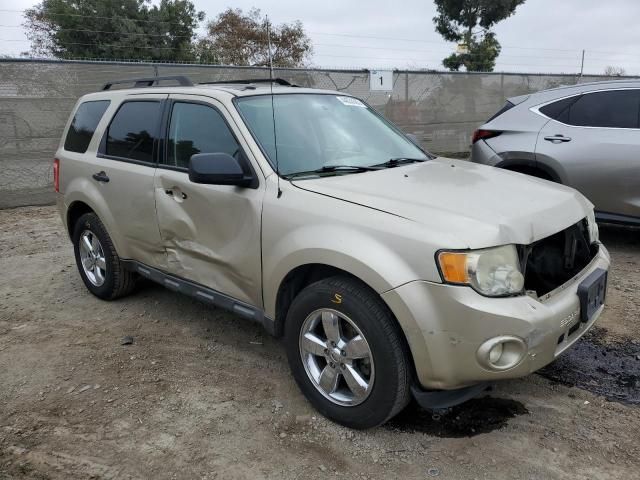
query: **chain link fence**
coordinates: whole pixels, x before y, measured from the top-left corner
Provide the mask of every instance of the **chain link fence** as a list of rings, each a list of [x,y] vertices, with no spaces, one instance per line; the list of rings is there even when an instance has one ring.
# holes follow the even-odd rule
[[[0,208],[51,203],[53,199],[52,186],[52,162],[63,128],[78,97],[100,89],[109,80],[168,75],[186,75],[196,82],[269,77],[268,69],[256,67],[230,67],[203,65],[110,62],[19,60],[0,60]],[[275,69],[275,75],[302,86],[342,91],[365,100],[407,132],[415,134],[429,150],[435,153],[461,155],[468,151],[472,131],[500,108],[506,98],[580,81],[602,80],[606,77],[578,77],[573,75],[477,73],[448,73],[409,71],[395,71],[393,77],[393,90],[388,92],[371,92],[369,86],[369,71],[363,70]]]

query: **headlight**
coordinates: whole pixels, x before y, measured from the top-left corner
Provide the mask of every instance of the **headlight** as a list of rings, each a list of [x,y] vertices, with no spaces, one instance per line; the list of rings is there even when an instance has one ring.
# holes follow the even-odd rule
[[[520,263],[515,245],[507,245],[500,247],[462,252],[439,252],[438,261],[443,279],[447,283],[470,286],[481,294],[489,296],[502,296],[516,294],[522,292],[524,285],[524,277],[520,270]]]
[[[596,222],[594,210],[590,209],[587,216],[587,220],[589,232],[590,242],[593,243],[599,241],[599,231],[598,226]]]

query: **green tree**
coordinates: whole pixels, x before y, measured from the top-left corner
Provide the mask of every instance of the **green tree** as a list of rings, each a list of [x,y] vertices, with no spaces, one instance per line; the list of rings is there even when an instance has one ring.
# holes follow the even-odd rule
[[[435,0],[438,15],[433,19],[437,31],[448,41],[462,44],[462,51],[453,54],[443,60],[443,65],[451,71],[457,71],[463,66],[469,71],[493,71],[496,59],[500,53],[501,47],[495,35],[491,30],[492,26],[514,14],[517,7],[526,0]]]
[[[193,61],[194,54],[192,41],[195,37],[195,30],[204,17],[204,13],[197,11],[189,0],[161,0],[158,5],[152,5],[150,0],[45,0],[25,12],[25,27],[30,41],[32,55],[60,58],[142,59],[166,61]]]
[[[267,19],[262,16],[259,9],[253,8],[246,13],[239,9],[228,8],[207,25],[207,35],[197,43],[197,54],[200,61],[210,63],[218,63],[230,65],[252,65],[265,66],[269,65],[267,30]],[[300,20],[289,24],[270,25],[273,63],[274,67],[299,67],[304,65],[312,53],[311,41],[306,34]]]

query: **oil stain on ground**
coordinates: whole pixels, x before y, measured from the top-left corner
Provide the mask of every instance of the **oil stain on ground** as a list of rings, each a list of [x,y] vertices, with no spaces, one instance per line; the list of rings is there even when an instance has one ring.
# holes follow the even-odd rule
[[[610,343],[604,341],[606,331],[602,329],[594,329],[563,354],[553,363],[538,372],[542,376],[548,379],[565,385],[577,387],[605,397],[609,400],[631,405],[640,405],[640,343],[631,339],[621,342]]]
[[[454,438],[469,437],[488,432],[501,428],[512,418],[529,413],[523,404],[515,400],[498,398],[488,396],[474,399],[436,414],[421,408],[414,402],[395,418],[386,424],[386,428],[402,431],[427,433],[432,436]]]

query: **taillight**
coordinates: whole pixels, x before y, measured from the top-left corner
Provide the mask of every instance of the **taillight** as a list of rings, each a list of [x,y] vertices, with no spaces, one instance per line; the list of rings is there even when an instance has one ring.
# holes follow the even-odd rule
[[[472,144],[474,144],[478,141],[480,140],[484,140],[499,136],[502,132],[500,131],[496,131],[479,129],[474,131],[472,138]]]
[[[60,164],[59,159],[55,158],[53,162],[53,179],[55,192],[59,192],[60,166]]]

